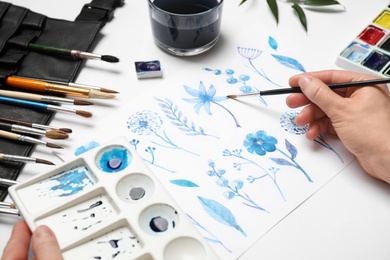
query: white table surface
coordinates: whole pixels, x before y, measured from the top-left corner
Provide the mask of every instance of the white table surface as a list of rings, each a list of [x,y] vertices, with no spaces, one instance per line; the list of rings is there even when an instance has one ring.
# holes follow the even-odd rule
[[[258,259],[328,259],[390,259],[390,186],[366,175],[355,160],[348,167],[276,225],[241,256],[239,260]],[[122,94],[114,101],[100,101],[95,106],[84,109],[95,113],[92,119],[77,118],[73,115],[57,113],[51,125],[73,128],[73,132],[70,139],[61,142],[66,146],[66,142],[71,142],[72,137],[87,130],[93,130],[94,123],[113,113],[133,97],[147,91],[155,85],[160,84],[168,77],[194,59],[212,59],[212,51],[200,57],[188,58],[179,58],[164,53],[155,46],[152,39],[146,0],[127,0],[124,6],[115,10],[115,18],[102,29],[99,35],[99,41],[93,52],[117,56],[122,60],[116,64],[93,61],[86,61],[76,82],[102,86],[118,90]],[[317,48],[316,69],[336,69],[335,60],[340,51],[390,3],[384,0],[339,0],[347,11],[331,12],[306,11],[308,23],[308,33],[304,32],[290,5],[279,0],[280,25],[276,25],[265,1],[249,0],[243,6],[237,7],[241,0],[225,0],[221,41],[229,41],[229,35],[240,31],[240,27],[253,20],[270,30],[274,30],[287,35],[294,41],[308,48]],[[72,20],[77,16],[84,2],[79,0],[11,0],[13,4],[24,6],[53,18]],[[158,59],[163,62],[164,79],[137,80],[133,61]],[[13,224],[21,218],[1,214],[0,219],[0,255],[9,237]],[[23,181],[41,172],[49,170],[49,166],[28,164],[22,172],[18,180]],[[47,153],[47,149],[38,147],[32,156],[47,158],[60,164],[59,158]]]

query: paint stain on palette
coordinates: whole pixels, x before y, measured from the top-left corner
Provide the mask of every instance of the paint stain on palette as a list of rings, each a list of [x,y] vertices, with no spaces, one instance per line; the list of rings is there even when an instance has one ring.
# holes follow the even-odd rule
[[[72,241],[80,235],[81,233],[90,232],[98,228],[111,218],[117,214],[117,210],[113,206],[110,199],[105,195],[99,195],[97,196],[82,202],[78,202],[77,204],[61,210],[53,212],[50,212],[49,216],[43,217],[36,221],[37,226],[44,224],[48,226],[57,234],[63,234],[57,237],[59,244],[68,241]]]
[[[365,73],[369,73],[375,75],[390,77],[390,5],[389,5],[365,28],[361,32],[342,52],[337,59],[336,64],[344,68],[355,71]]]
[[[96,177],[83,162],[81,165],[71,166],[67,169],[62,169],[48,178],[32,184],[20,190],[20,196],[23,197],[27,208],[33,213],[38,212],[49,205],[55,204],[82,191],[88,190],[94,186],[96,182]]]
[[[141,250],[140,242],[131,230],[126,226],[124,226],[113,230],[89,241],[83,244],[82,246],[76,247],[65,252],[63,255],[66,259],[77,259],[81,255],[89,254],[85,259],[113,259],[117,260],[122,259],[129,259],[133,255]]]

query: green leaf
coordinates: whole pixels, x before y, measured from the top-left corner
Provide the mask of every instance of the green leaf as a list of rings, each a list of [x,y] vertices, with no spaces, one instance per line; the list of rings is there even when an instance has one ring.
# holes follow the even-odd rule
[[[305,29],[306,33],[307,31],[307,22],[305,14],[303,10],[298,4],[294,3],[292,6],[292,7],[295,11],[297,14],[299,18],[301,23]]]
[[[246,2],[248,0],[242,0],[240,4],[239,5],[239,6]]]
[[[321,6],[334,5],[341,4],[337,1],[333,0],[308,0],[304,2],[304,5],[315,6]]]
[[[278,8],[276,0],[267,0],[268,5],[272,12],[276,20],[276,21],[278,25]]]

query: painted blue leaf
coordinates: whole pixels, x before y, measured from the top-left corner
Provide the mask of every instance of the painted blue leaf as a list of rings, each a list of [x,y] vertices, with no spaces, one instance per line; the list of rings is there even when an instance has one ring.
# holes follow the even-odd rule
[[[205,211],[213,218],[219,222],[223,224],[234,228],[242,233],[246,238],[246,234],[238,224],[232,212],[221,204],[213,200],[198,196],[198,198],[200,201]]]
[[[212,69],[208,68],[203,68],[204,70],[209,71],[214,71]]]
[[[281,158],[268,158],[271,160],[275,162],[276,164],[286,166],[294,166],[293,164],[286,160]]]
[[[180,179],[176,179],[178,180],[171,180],[170,182],[173,184],[183,187],[199,187],[198,185],[188,180]]]
[[[278,43],[277,42],[273,37],[269,36],[269,40],[268,41],[269,45],[272,49],[277,50],[278,46]]]
[[[295,146],[293,145],[286,139],[285,141],[286,147],[286,148],[289,152],[291,154],[291,158],[294,159],[297,155],[298,152]]]
[[[289,68],[298,70],[302,72],[306,72],[306,71],[302,65],[295,59],[288,57],[279,55],[271,54],[278,62],[285,66]]]

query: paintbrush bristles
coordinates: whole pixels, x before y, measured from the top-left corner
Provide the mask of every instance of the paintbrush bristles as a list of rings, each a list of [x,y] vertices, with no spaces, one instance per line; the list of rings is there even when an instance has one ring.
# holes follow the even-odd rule
[[[89,118],[90,117],[92,117],[92,113],[85,111],[80,110],[76,110],[76,114],[81,116]]]
[[[52,143],[48,143],[47,141],[46,145],[47,147],[52,148],[58,149],[62,149],[64,148],[60,146]]]
[[[103,92],[107,93],[118,94],[119,92],[114,90],[103,88],[101,88],[100,91]]]
[[[51,139],[68,139],[69,137],[69,135],[65,132],[58,130],[49,130],[51,131],[47,131],[45,136]]]
[[[44,164],[51,165],[55,165],[55,164],[47,160],[36,158],[36,163]]]
[[[73,103],[75,105],[93,105],[93,103],[88,101],[75,99]]]
[[[91,89],[93,90],[90,90],[89,95],[90,98],[105,99],[111,99],[115,97],[115,95],[110,94],[95,90]]]

